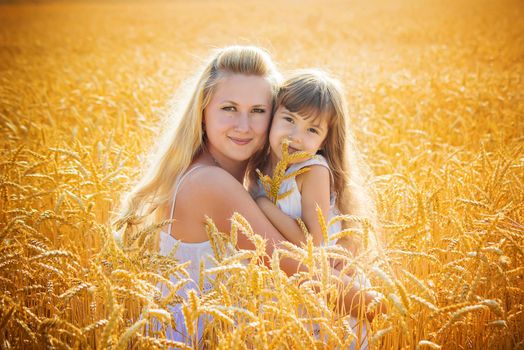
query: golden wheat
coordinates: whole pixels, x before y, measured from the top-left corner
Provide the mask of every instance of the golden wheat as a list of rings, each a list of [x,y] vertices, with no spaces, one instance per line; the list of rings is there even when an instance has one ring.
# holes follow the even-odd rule
[[[205,318],[203,347],[220,349],[345,348],[357,338],[346,317],[336,312],[337,280],[328,273],[330,259],[341,260],[344,272],[359,271],[366,275],[379,296],[361,314],[386,302],[389,315],[376,317],[368,329],[371,349],[432,349],[466,347],[474,349],[520,349],[524,343],[524,222],[523,83],[522,4],[518,1],[425,1],[405,0],[398,2],[332,1],[282,2],[273,4],[228,0],[224,2],[133,2],[128,4],[91,2],[20,4],[13,2],[0,4],[0,342],[2,348],[194,348],[197,322]],[[208,220],[208,233],[215,251],[214,270],[201,269],[200,291],[183,299],[178,293],[188,283],[187,263],[179,264],[173,254],[163,257],[154,249],[157,232],[170,221],[158,222],[138,232],[126,232],[119,243],[112,234],[144,219],[130,216],[113,227],[108,223],[123,193],[138,177],[145,153],[165,125],[161,117],[175,88],[196,69],[195,58],[209,53],[209,48],[239,42],[268,46],[284,70],[307,66],[323,66],[346,84],[352,117],[351,126],[374,175],[366,180],[376,199],[383,252],[377,255],[371,251],[373,234],[367,221],[348,212],[324,224],[328,227],[338,220],[362,223],[362,229],[345,229],[335,238],[358,237],[366,248],[355,257],[341,247],[315,247],[309,236],[305,245],[281,244],[272,257],[265,256],[265,242],[238,213],[232,218],[232,232],[221,232]],[[187,344],[165,339],[166,326],[176,327],[170,309],[180,304],[188,331]],[[277,184],[296,174],[285,174],[286,165],[280,165],[272,178],[262,177],[262,184],[274,201],[282,197]],[[280,260],[293,257],[308,270],[288,277],[279,268]],[[249,252],[235,249],[238,234],[246,235],[257,249]],[[202,294],[203,278],[211,277],[212,290]],[[310,332],[314,323],[320,328],[318,339]]]

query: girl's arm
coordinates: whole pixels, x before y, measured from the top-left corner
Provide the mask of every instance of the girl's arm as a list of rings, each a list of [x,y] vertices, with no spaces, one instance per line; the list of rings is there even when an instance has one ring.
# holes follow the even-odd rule
[[[302,243],[306,242],[305,236],[296,220],[287,215],[266,197],[263,196],[256,199],[258,206],[269,220],[282,235],[285,239],[298,246]]]
[[[322,234],[322,229],[318,221],[317,204],[322,211],[323,217],[327,222],[330,205],[330,176],[329,171],[326,167],[319,165],[313,165],[308,172],[302,174],[296,179],[301,185],[301,195],[302,199],[300,204],[302,209],[302,214],[301,218],[304,222],[308,230],[312,234],[314,246],[320,245],[323,239]],[[256,201],[260,208],[275,227],[284,237],[295,245],[299,245],[306,242],[306,238],[297,221],[287,215],[274,204],[267,197],[259,197]]]
[[[302,218],[308,230],[312,234],[314,244],[318,245],[323,242],[322,228],[319,222],[317,211],[317,205],[322,212],[324,220],[327,225],[329,219],[330,201],[330,173],[327,167],[320,165],[310,165],[310,170],[300,175],[296,182],[300,181],[299,185],[302,199],[301,202]]]

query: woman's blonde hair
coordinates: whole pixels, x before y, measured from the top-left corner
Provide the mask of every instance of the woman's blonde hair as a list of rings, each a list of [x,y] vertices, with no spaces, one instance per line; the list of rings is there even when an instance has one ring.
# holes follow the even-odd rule
[[[336,204],[341,213],[364,217],[371,226],[375,226],[376,216],[374,202],[364,185],[363,172],[368,171],[360,157],[350,127],[350,117],[344,91],[339,81],[329,76],[326,72],[315,69],[306,69],[297,71],[284,81],[279,90],[274,108],[283,107],[293,113],[297,113],[306,118],[326,118],[328,126],[328,133],[319,152],[325,157],[333,176],[333,186],[332,190],[336,196]],[[350,240],[351,249],[355,251],[360,245],[359,240]],[[263,161],[255,165],[259,168],[263,168]]]
[[[230,46],[218,50],[204,67],[197,80],[192,93],[188,97],[186,106],[181,113],[173,116],[173,124],[168,126],[166,142],[158,147],[158,151],[151,155],[153,159],[140,180],[124,198],[116,222],[127,223],[127,228],[143,223],[145,219],[155,212],[157,208],[162,208],[172,197],[177,177],[185,172],[195,157],[201,153],[205,146],[205,140],[202,126],[203,118],[203,112],[213,95],[217,85],[223,77],[229,74],[238,74],[259,76],[269,80],[272,89],[273,103],[280,80],[280,75],[268,53],[260,48],[252,46]]]

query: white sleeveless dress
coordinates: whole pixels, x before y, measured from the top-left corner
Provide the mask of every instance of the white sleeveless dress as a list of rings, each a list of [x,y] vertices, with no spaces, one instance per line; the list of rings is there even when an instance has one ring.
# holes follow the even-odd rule
[[[283,212],[294,219],[302,217],[301,194],[294,176],[282,182],[279,193],[283,193],[292,190],[291,194],[277,202],[277,207]],[[350,317],[350,324],[355,334],[360,333],[360,345],[357,346],[356,341],[352,343],[350,349],[368,349],[367,332],[366,324],[360,324],[356,318]],[[326,159],[321,155],[318,154],[308,160],[290,165],[285,174],[288,175],[304,167],[315,165],[320,165],[328,168],[332,180],[332,174]],[[326,224],[332,218],[340,213],[336,205],[336,198],[335,193],[331,190],[330,199],[330,208]],[[358,288],[370,288],[371,284],[364,274],[359,274],[354,283]],[[328,238],[342,230],[342,224],[339,222],[328,227]],[[258,180],[258,186],[256,196],[267,195],[260,180]],[[319,331],[318,326],[314,326],[312,331],[317,337]],[[333,240],[329,240],[325,245],[330,246],[337,243]]]
[[[179,290],[178,295],[185,299],[189,290],[192,289],[197,291],[200,274],[200,261],[204,260],[206,270],[215,266],[209,257],[214,255],[210,240],[197,243],[188,243],[179,241],[171,235],[171,229],[172,225],[170,224],[167,232],[160,231],[160,254],[167,257],[176,246],[174,256],[180,264],[190,260],[190,264],[186,269],[190,277],[190,282],[186,283],[184,287]],[[176,330],[170,327],[166,328],[166,338],[172,340],[190,344],[195,348],[198,348],[203,335],[205,316],[199,317],[197,332],[197,344],[191,344],[191,335],[188,334],[184,321],[181,304],[177,304],[169,309],[174,318],[176,326]],[[172,201],[170,216],[172,220],[176,201],[176,196],[184,180],[190,173],[204,166],[194,166],[178,179]],[[366,337],[366,327],[361,325],[360,331],[362,340],[359,347],[352,343],[350,350],[367,349],[368,345]],[[212,284],[208,281],[209,275],[203,283],[203,292],[205,293],[212,288]],[[358,328],[357,319],[351,318],[350,323],[355,333]],[[177,278],[171,274],[170,279],[174,284],[178,282]],[[165,297],[169,292],[167,288],[163,288],[162,292]],[[292,179],[297,193],[300,196],[295,179]],[[300,202],[300,197],[298,201],[299,218],[301,213]],[[293,207],[297,213],[296,206]],[[316,333],[317,329],[311,332]],[[325,167],[327,164],[324,159]]]
[[[302,216],[301,195],[295,177],[292,177],[282,182],[279,193],[281,194],[291,190],[291,194],[277,202],[277,207],[283,212],[294,219],[301,218]],[[322,155],[315,155],[314,157],[302,162],[297,163],[290,165],[285,174],[288,175],[304,167],[315,165],[322,165],[328,169],[332,179],[332,175],[326,160]],[[330,199],[330,208],[328,217],[325,219],[327,223],[332,218],[340,213],[335,204],[336,198],[334,192],[331,192]],[[341,231],[341,222],[337,222],[328,228],[328,237],[331,237],[332,235]],[[263,195],[266,196],[266,193],[260,180],[258,180],[257,196]],[[325,245],[335,245],[335,241],[330,240],[327,244],[324,242]]]
[[[167,232],[160,232],[160,254],[166,256],[170,254],[173,248],[177,247],[175,251],[174,256],[179,263],[190,262],[186,269],[191,280],[179,290],[178,295],[185,299],[188,291],[192,289],[198,291],[199,278],[200,274],[200,261],[203,260],[206,269],[214,267],[212,261],[209,257],[214,256],[210,241],[206,241],[197,243],[188,243],[179,241],[171,235],[171,231],[172,225],[170,224]],[[166,331],[166,339],[173,340],[189,344],[192,336],[187,334],[181,304],[173,306],[170,310],[174,317],[176,325],[176,330],[169,327]],[[194,166],[178,179],[172,201],[170,216],[171,220],[173,217],[177,194],[184,180],[190,173],[204,166]],[[203,334],[203,327],[204,317],[200,317],[198,322],[197,337],[199,343]],[[203,294],[210,290],[212,286],[207,276],[203,284]],[[174,284],[178,282],[177,278],[171,274],[170,279]],[[168,293],[167,288],[163,288],[162,292],[165,297]],[[194,348],[198,347],[198,344],[193,344]]]

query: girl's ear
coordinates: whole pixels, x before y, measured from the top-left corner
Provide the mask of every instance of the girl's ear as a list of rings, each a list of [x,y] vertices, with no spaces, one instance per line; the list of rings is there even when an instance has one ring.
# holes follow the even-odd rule
[[[324,156],[326,154],[325,149],[326,144],[326,140],[324,140],[319,148],[317,152],[317,154],[323,155]]]
[[[329,133],[325,135],[325,137],[321,144],[320,149],[319,147],[319,151],[325,152],[325,149],[327,145]]]

